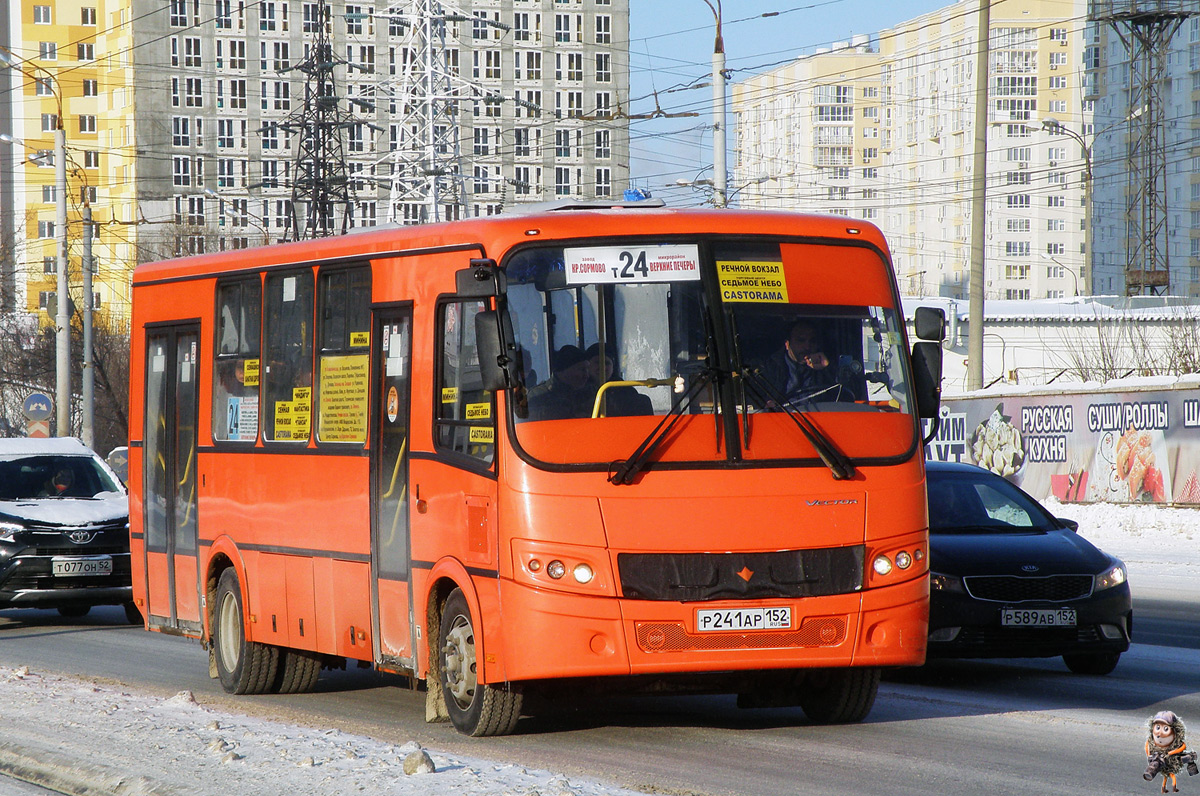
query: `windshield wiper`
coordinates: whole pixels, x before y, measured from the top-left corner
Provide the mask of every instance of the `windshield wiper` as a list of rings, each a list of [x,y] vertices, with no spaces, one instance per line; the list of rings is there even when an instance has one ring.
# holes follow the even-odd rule
[[[630,485],[641,471],[644,470],[651,457],[669,435],[672,429],[687,409],[704,388],[714,380],[716,373],[714,368],[704,367],[698,374],[688,389],[676,398],[669,411],[629,458],[619,464],[614,461],[615,468],[610,468],[608,479],[614,485]]]
[[[801,431],[812,446],[821,460],[830,470],[835,480],[848,480],[854,477],[855,469],[850,459],[837,449],[833,443],[807,416],[804,412],[791,406],[786,398],[755,368],[743,368],[738,374],[749,389],[755,393],[762,404],[773,403],[783,410]]]

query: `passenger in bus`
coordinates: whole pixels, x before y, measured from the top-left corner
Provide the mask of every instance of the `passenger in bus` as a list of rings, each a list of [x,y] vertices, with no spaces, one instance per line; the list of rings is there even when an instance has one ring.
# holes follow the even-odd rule
[[[589,377],[588,361],[585,352],[575,345],[566,345],[556,351],[552,357],[550,378],[530,389],[528,394],[529,420],[565,419],[590,416],[595,392]]]
[[[818,399],[827,400],[838,400],[836,393],[837,379],[815,323],[807,319],[800,319],[791,325],[782,348],[775,352],[761,368],[762,375],[778,395],[790,402]],[[828,397],[821,395],[829,390]]]
[[[640,393],[633,386],[623,385],[611,387],[604,391],[603,414],[610,417],[623,416],[648,415],[653,414],[653,405],[649,397]],[[590,385],[593,393],[592,404],[588,408],[588,417],[594,408],[594,399],[600,388],[608,381],[618,381],[623,378],[617,373],[615,351],[609,346],[602,347],[598,342],[586,349]]]

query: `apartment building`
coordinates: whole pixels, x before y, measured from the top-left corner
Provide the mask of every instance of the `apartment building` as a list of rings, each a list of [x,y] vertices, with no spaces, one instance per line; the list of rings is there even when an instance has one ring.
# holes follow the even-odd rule
[[[732,86],[732,101],[737,120],[732,201],[748,207],[806,209],[879,221],[881,217],[880,174],[880,56],[867,37],[862,35]]]
[[[1070,296],[1084,289],[1085,160],[1064,129],[1082,135],[1091,119],[1091,106],[1083,97],[1086,0],[1009,0],[991,7],[987,159],[985,296],[1014,299]],[[878,118],[854,118],[855,135],[877,128],[879,159],[858,164],[849,172],[852,179],[869,178],[874,184],[852,185],[841,208],[828,208],[828,202],[792,204],[799,209],[837,210],[876,221],[888,236],[902,289],[913,294],[966,298],[969,290],[974,176],[978,2],[963,0],[878,33],[875,78],[855,71],[859,84],[878,85],[878,99],[862,108]],[[742,150],[739,136],[737,185],[756,178],[760,151],[771,151],[771,144],[759,140]],[[788,82],[790,92],[814,96],[824,90],[819,79],[805,77]],[[811,118],[790,113],[776,127],[787,136],[793,127],[811,126]],[[789,164],[771,164],[772,169],[824,170],[831,167],[800,162],[793,148]],[[828,61],[839,53],[821,53],[797,63]],[[1061,124],[1052,134],[1042,123],[1052,118]],[[735,111],[740,125],[743,112],[735,93]],[[746,190],[742,204],[749,206],[756,195]],[[856,146],[856,157],[875,148]]]
[[[71,284],[78,284],[79,192],[85,188],[99,229],[96,248],[100,303],[127,320],[129,273],[138,261],[276,242],[287,235],[300,141],[296,123],[304,107],[308,76],[299,68],[309,57],[323,25],[335,57],[333,90],[344,118],[342,152],[352,196],[351,227],[431,220],[418,204],[397,199],[392,178],[421,161],[408,154],[421,131],[407,126],[413,116],[412,87],[402,77],[418,55],[412,46],[412,27],[433,4],[425,0],[309,2],[305,0],[35,0],[40,5],[10,4],[10,48],[25,72],[12,74],[12,134],[28,146],[12,148],[0,189],[12,195],[20,228],[5,238],[18,241],[15,278],[23,308],[46,311],[53,290],[54,168],[22,159],[49,147],[59,94],[75,169],[67,177],[71,196]],[[462,176],[456,209],[438,217],[494,214],[526,202],[620,196],[628,180],[628,51],[629,0],[446,0],[444,37],[433,44],[446,57],[448,88],[439,96],[436,156]]]
[[[138,232],[131,209],[134,194],[131,169],[117,165],[131,154],[132,96],[125,87],[134,85],[128,69],[129,9],[108,9],[101,0],[37,0],[7,5],[6,36],[0,45],[11,66],[0,71],[5,90],[0,147],[0,202],[4,207],[2,226],[3,311],[41,311],[48,322],[56,303],[58,227],[56,207],[59,189],[66,193],[70,292],[76,307],[83,303],[81,269],[84,242],[83,208],[89,205],[94,222],[91,242],[95,266],[92,301],[101,323],[125,323],[128,310],[128,271]],[[56,176],[54,134],[61,124],[66,144],[66,186],[60,186]]]

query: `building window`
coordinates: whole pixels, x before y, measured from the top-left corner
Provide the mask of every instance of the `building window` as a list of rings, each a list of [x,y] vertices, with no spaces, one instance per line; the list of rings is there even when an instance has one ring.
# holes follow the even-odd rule
[[[83,62],[95,61],[95,47],[94,43],[77,43],[77,60]]]
[[[43,274],[57,274],[57,258],[53,256],[45,256],[43,259]]]
[[[78,117],[79,125],[79,133],[91,133],[93,134],[97,132],[97,117],[94,115],[81,115]]]
[[[58,129],[58,117],[56,114],[48,113],[43,113],[41,116],[41,128],[43,132],[51,132]]]
[[[566,167],[555,167],[555,196],[570,196],[570,168]]]
[[[39,239],[47,239],[55,237],[55,221],[38,221],[38,235]]]
[[[607,167],[600,167],[595,170],[596,180],[595,192],[597,197],[606,197],[611,196],[611,170]]]
[[[34,16],[34,24],[43,25],[48,25],[52,24],[52,11],[51,6],[37,5],[33,6]]]
[[[1065,244],[1061,243],[1048,243],[1046,247],[1046,253],[1049,255],[1061,255],[1065,254]]]
[[[202,78],[187,78],[185,85],[185,105],[188,107],[202,107],[203,103],[202,98]]]
[[[191,186],[191,159],[186,156],[175,156],[172,160],[172,165],[173,185],[178,186]]]
[[[39,42],[39,57],[43,60],[57,60],[57,45],[53,42]]]
[[[98,81],[94,79],[84,79],[82,82],[83,92],[83,96],[88,97],[93,97],[98,96]]]
[[[607,159],[611,157],[611,136],[610,131],[605,129],[595,131],[595,147],[594,154],[597,159]]]
[[[181,147],[186,146],[190,146],[190,117],[185,117],[176,116],[172,118],[172,140],[173,146]]]
[[[611,44],[612,40],[611,27],[611,17],[608,15],[596,15],[595,20],[595,42],[598,44]]]

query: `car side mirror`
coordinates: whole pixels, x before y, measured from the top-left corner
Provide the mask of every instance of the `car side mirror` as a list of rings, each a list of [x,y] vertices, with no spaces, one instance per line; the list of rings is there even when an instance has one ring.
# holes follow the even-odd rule
[[[914,314],[914,328],[917,337],[922,340],[941,342],[945,340],[946,334],[946,318],[945,313],[941,308],[927,307],[918,307]]]
[[[942,350],[939,342],[918,342],[913,344],[912,358],[913,374],[913,390],[918,416],[922,418],[937,418],[939,413],[942,372]]]
[[[1075,520],[1063,518],[1056,518],[1057,522],[1073,532],[1078,532],[1079,527],[1079,523]]]
[[[469,267],[456,272],[456,294],[465,298],[486,298],[504,295],[506,288],[506,280],[504,271],[499,268],[494,260],[488,259],[471,259]]]

